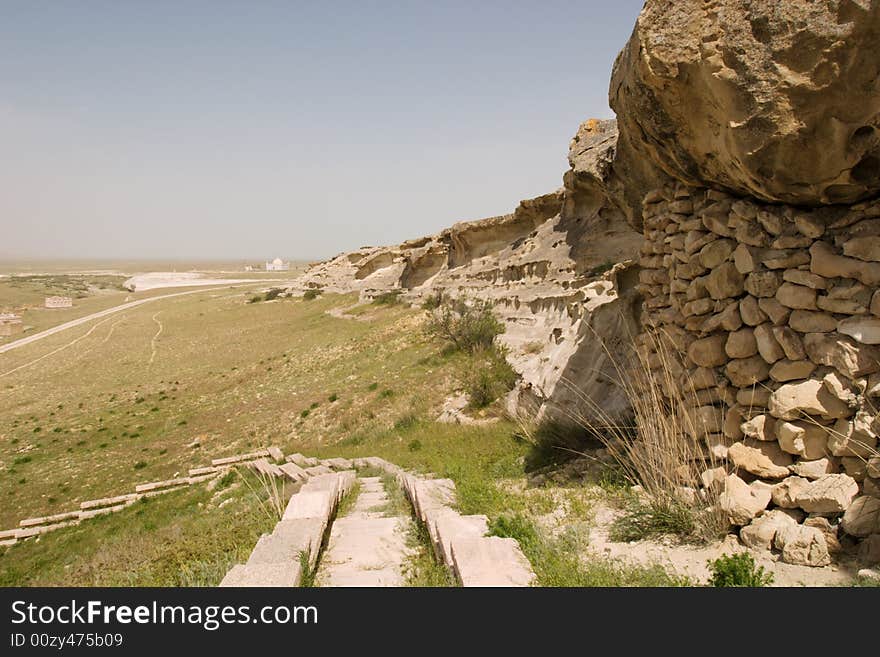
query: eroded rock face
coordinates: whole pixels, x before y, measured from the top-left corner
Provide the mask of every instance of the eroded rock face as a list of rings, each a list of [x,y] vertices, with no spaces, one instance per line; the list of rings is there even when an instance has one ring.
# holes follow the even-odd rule
[[[771,0],[720,0],[709,4],[700,0],[647,0],[630,39],[615,63],[610,88],[610,102],[618,117],[621,144],[650,159],[672,177],[694,185],[706,185],[765,200],[804,205],[851,203],[876,195],[880,189],[880,65],[876,45],[880,39],[880,3],[861,0],[792,0],[782,3]]]
[[[438,234],[409,241],[393,247],[366,247],[315,265],[291,286],[295,292],[317,287],[328,292],[359,292],[364,300],[392,290],[401,292],[401,299],[416,304],[435,294],[491,300],[507,331],[498,339],[509,348],[508,358],[522,379],[508,400],[508,411],[570,424],[584,413],[580,403],[586,393],[612,418],[629,414],[629,403],[622,389],[612,382],[619,378],[617,368],[632,354],[631,339],[638,333],[641,298],[637,292],[638,268],[634,266],[643,237],[629,226],[625,211],[629,198],[640,207],[643,189],[622,186],[615,154],[617,134],[615,122],[590,120],[582,125],[572,143],[572,168],[565,176],[565,188],[521,203],[513,213],[476,221],[459,222]]]

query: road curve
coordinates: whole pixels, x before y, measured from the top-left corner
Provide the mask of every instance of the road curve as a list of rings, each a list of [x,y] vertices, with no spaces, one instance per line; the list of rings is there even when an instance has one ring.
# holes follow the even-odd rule
[[[121,304],[56,326],[27,337],[0,346],[0,354],[13,350],[52,335],[102,317],[133,308],[152,301],[216,290],[243,286],[248,284],[240,285],[226,285],[214,287],[204,287],[199,289],[146,298]],[[256,285],[262,283],[261,281],[250,285]]]

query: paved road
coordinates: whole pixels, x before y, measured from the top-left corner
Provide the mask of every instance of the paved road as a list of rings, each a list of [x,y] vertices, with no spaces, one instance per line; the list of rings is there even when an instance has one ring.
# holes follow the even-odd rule
[[[205,287],[195,290],[181,292],[146,298],[126,303],[73,320],[67,322],[24,338],[0,346],[0,354],[26,345],[49,336],[111,314],[130,309],[157,300],[228,288],[237,286],[224,285],[219,287]],[[263,283],[259,281],[251,285]]]

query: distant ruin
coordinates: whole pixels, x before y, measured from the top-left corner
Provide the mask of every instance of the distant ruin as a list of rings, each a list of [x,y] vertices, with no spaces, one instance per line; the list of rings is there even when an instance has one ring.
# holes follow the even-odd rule
[[[69,308],[73,306],[73,300],[71,297],[61,296],[51,296],[45,298],[44,307],[47,308]]]
[[[2,313],[0,316],[0,336],[6,337],[22,333],[23,331],[23,323],[21,317],[12,313]]]

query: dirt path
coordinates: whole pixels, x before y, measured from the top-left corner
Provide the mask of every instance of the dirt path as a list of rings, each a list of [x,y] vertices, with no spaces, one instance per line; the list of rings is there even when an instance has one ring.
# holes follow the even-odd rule
[[[157,318],[161,312],[161,310],[153,315],[152,320],[158,325],[158,329],[156,333],[151,340],[151,354],[149,362],[150,366],[154,362],[157,352],[157,342],[159,337],[163,331],[163,323]]]
[[[73,320],[45,330],[30,336],[0,346],[0,354],[10,351],[63,331],[112,314],[139,306],[143,304],[163,299],[207,292],[241,286],[221,286],[174,293],[142,299],[126,303]],[[247,285],[260,285],[261,283]]]
[[[37,363],[75,344],[91,335],[95,330],[105,323],[109,321],[109,317],[97,323],[84,334],[61,346],[35,359],[14,368],[8,371],[0,373],[0,378],[4,377],[25,368]]]

